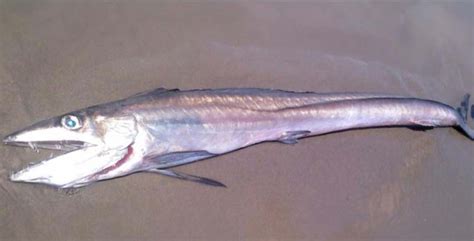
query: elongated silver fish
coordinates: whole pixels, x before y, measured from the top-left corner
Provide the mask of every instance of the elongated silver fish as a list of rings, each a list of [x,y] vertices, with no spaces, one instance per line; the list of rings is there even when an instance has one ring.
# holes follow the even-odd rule
[[[457,109],[435,101],[378,94],[346,93],[321,94],[309,92],[293,92],[278,90],[258,89],[170,90],[160,88],[149,92],[138,94],[128,98],[75,111],[50,119],[39,122],[27,128],[5,137],[3,142],[7,144],[37,148],[68,150],[66,154],[42,161],[11,175],[11,181],[47,184],[61,188],[81,187],[97,181],[118,177],[138,172],[151,172],[186,180],[217,186],[224,186],[220,182],[210,179],[173,171],[173,167],[212,157],[265,141],[277,141],[288,144],[295,144],[299,138],[357,128],[392,126],[455,127],[464,132],[469,138],[474,139],[474,132],[467,124],[469,94],[464,97],[461,107]]]

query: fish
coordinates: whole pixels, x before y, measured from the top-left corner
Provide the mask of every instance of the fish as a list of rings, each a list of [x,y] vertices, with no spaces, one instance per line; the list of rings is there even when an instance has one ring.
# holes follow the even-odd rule
[[[173,168],[221,155],[263,142],[273,141],[285,144],[295,144],[302,138],[355,129],[379,127],[419,127],[424,128],[453,127],[474,141],[474,130],[468,126],[469,94],[465,95],[460,106],[455,108],[443,103],[431,100],[387,94],[346,92],[331,93],[300,92],[271,89],[247,88],[208,89],[183,90],[159,88],[136,94],[126,98],[77,110],[44,120],[6,136],[3,140],[3,144],[41,149],[59,150],[64,153],[38,162],[12,174],[9,179],[15,182],[38,183],[62,189],[80,188],[96,182],[138,173],[152,173],[174,178],[217,187],[226,187],[223,183],[213,179],[180,172]],[[471,118],[474,113],[471,106]]]

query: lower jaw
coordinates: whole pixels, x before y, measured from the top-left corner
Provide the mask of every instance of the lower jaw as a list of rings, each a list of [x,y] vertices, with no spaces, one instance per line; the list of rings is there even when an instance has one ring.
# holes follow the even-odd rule
[[[133,149],[132,144],[127,147],[127,153],[119,160],[113,164],[96,173],[92,176],[90,181],[98,181],[106,179],[108,179],[120,176],[120,174],[114,173],[113,172],[115,171],[124,164],[128,161],[133,154]]]

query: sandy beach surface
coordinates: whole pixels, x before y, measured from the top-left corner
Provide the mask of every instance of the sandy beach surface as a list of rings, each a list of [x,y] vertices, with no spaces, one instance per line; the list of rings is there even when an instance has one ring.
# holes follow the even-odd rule
[[[201,88],[254,87],[323,92],[357,91],[390,93],[432,99],[457,106],[465,93],[474,94],[473,68],[474,64],[474,4],[470,2],[405,1],[386,3],[379,1],[345,1],[302,3],[253,3],[249,2],[217,3],[196,1],[187,3],[140,1],[2,1],[0,8],[0,137],[40,120],[88,106],[113,100],[158,87],[188,89]],[[71,194],[41,185],[11,183],[8,179],[9,174],[49,155],[47,150],[36,154],[33,150],[0,145],[0,240],[338,240],[444,240],[461,241],[474,239],[473,178],[474,143],[454,129],[436,129],[422,132],[399,127],[351,131],[303,139],[297,146],[269,143],[257,145],[219,157],[178,168],[189,173],[217,179],[229,188],[213,188],[151,174],[138,174],[94,184]]]

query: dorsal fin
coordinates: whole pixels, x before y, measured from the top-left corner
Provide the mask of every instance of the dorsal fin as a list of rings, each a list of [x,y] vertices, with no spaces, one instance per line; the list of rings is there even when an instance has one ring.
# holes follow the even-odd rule
[[[180,91],[179,89],[171,89],[161,88],[162,87],[151,90],[140,92],[129,97],[149,96],[147,95],[158,95],[169,92],[173,92]]]

